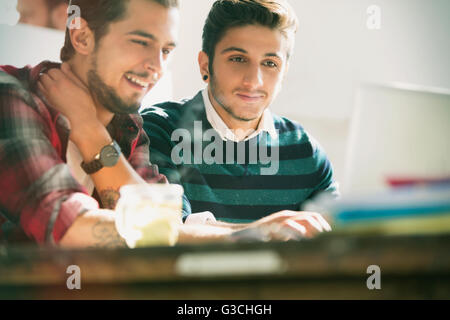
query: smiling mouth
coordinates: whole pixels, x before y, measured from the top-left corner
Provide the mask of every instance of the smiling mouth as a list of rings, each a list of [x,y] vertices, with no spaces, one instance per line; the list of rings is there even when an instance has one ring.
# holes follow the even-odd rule
[[[236,95],[241,99],[248,102],[255,102],[263,99],[265,97],[262,95],[253,95],[249,94],[237,93]]]
[[[149,89],[152,84],[151,82],[146,82],[139,79],[128,74],[125,74],[125,79],[135,88],[139,90],[145,90]]]

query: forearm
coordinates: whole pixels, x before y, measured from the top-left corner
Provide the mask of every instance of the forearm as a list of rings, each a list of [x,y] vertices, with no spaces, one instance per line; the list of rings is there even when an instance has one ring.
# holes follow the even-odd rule
[[[119,190],[122,186],[130,184],[140,184],[145,182],[136,172],[122,154],[117,164],[112,167],[105,167],[91,175],[95,186],[105,208],[114,209],[119,196]],[[71,138],[78,148],[83,158],[84,162],[91,162],[103,147],[111,143],[112,139],[105,127],[100,122],[93,120],[92,122],[74,127],[71,134]]]
[[[114,216],[112,211],[102,210],[89,212],[78,218],[70,228],[62,239],[59,244],[61,248],[112,248],[127,247],[124,239],[120,236],[116,230]],[[222,242],[230,240],[230,236],[235,230],[226,227],[222,227],[196,224],[197,225],[180,225],[178,241],[179,244],[192,244],[214,242]]]
[[[127,247],[125,242],[116,230],[114,215],[112,211],[104,210],[97,210],[88,212],[76,219],[72,226],[68,230],[59,243],[59,246],[63,248],[112,248]]]
[[[214,242],[223,242],[230,241],[230,236],[235,230],[225,227],[214,226],[201,224],[191,224],[189,225],[180,225],[179,231],[178,244],[192,244]]]

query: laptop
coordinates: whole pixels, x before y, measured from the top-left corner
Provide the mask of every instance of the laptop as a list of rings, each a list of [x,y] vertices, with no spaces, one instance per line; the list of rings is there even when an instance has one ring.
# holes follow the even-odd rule
[[[450,89],[430,88],[404,84],[370,84],[366,83],[360,85],[357,91],[348,145],[345,178],[342,184],[343,194],[368,193],[385,191],[398,181],[431,180],[444,180],[450,178]]]

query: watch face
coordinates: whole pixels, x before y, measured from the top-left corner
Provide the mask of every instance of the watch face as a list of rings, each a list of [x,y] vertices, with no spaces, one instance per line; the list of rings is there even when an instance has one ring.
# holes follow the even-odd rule
[[[120,156],[120,152],[113,146],[107,146],[102,149],[102,150],[100,154],[100,160],[105,167],[111,167],[117,164],[118,161]]]

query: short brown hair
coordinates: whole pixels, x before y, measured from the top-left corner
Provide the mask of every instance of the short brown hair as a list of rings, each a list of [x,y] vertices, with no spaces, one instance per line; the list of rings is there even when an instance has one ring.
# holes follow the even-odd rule
[[[267,27],[273,30],[279,30],[287,39],[291,41],[291,46],[288,54],[288,58],[291,54],[293,47],[295,34],[298,28],[298,18],[290,5],[284,0],[217,0],[213,5],[205,23],[203,30],[203,41],[202,50],[208,55],[210,64],[210,72],[212,72],[212,62],[214,57],[216,45],[223,37],[228,30],[234,27],[250,25],[259,25]]]
[[[116,22],[124,18],[126,14],[127,6],[130,0],[71,0],[69,5],[75,5],[79,7],[81,12],[81,16],[87,23],[89,27],[93,32],[95,37],[96,43],[105,35],[108,33],[108,28],[111,23]],[[72,58],[75,53],[70,37],[69,29],[66,29],[65,43],[61,51],[60,57],[63,62]],[[179,5],[179,0],[147,0],[155,2],[167,8],[178,7]]]

